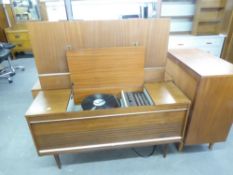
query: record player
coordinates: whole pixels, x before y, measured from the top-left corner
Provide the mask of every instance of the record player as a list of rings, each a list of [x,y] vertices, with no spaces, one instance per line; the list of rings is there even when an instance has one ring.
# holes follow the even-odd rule
[[[52,107],[49,112],[43,113],[34,112],[40,99],[35,99],[35,101],[31,106],[26,115],[37,150],[39,155],[54,155],[57,161],[57,154],[74,152],[75,153],[107,149],[112,149],[129,147],[146,146],[158,144],[180,143],[182,149],[185,128],[190,101],[172,82],[150,83],[144,84],[144,62],[145,52],[143,47],[120,47],[116,48],[86,49],[76,51],[67,51],[67,59],[71,80],[73,85],[71,96],[67,99],[67,92],[63,99],[59,92],[56,98],[67,102],[62,106],[66,107],[66,112],[61,112],[53,111],[53,109],[61,109],[51,100],[47,99],[44,108]],[[41,97],[46,97],[42,93]],[[56,92],[51,98],[55,97]]]

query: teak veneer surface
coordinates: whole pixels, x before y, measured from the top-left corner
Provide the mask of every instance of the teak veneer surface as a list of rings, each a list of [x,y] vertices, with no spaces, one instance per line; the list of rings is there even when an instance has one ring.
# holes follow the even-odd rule
[[[147,106],[109,109],[72,112],[68,112],[64,111],[64,108],[67,104],[69,95],[69,91],[61,90],[52,90],[43,92],[43,94],[47,93],[47,95],[41,95],[42,92],[39,93],[27,113],[26,116],[31,132],[33,139],[39,155],[58,154],[60,153],[94,151],[95,150],[110,149],[151,145],[158,144],[174,143],[177,142],[183,143],[183,136],[185,128],[190,101],[181,95],[179,90],[173,86],[171,82],[167,82],[165,83],[159,83],[159,86],[167,92],[157,98],[161,103],[161,105],[153,106]],[[179,101],[181,97],[185,99],[187,103],[167,104],[168,101],[159,100],[172,95],[174,96],[175,101]],[[157,90],[153,84],[148,84],[148,88],[153,87],[149,90]],[[39,107],[44,105],[43,112],[38,111],[37,107]],[[46,110],[49,105],[52,109],[50,113]],[[60,106],[59,110],[55,109]]]
[[[29,108],[26,113],[26,115],[31,115],[44,114],[53,113],[66,112],[66,110],[68,103],[70,97],[71,91],[70,89],[64,89],[62,90],[53,90],[43,91],[39,91],[33,102]]]
[[[130,20],[117,20],[95,21],[70,21],[48,22],[28,22],[28,28],[36,64],[39,75],[45,74],[68,73],[68,67],[66,57],[66,51],[71,50],[76,51],[80,49],[91,48],[122,47],[140,46],[145,47],[145,68],[157,68],[149,71],[145,69],[145,82],[158,81],[162,81],[164,77],[164,68],[166,61],[166,57],[168,45],[170,19],[132,19]],[[67,87],[71,88],[69,76],[52,76],[48,75],[48,77],[44,76],[40,79],[41,87],[44,89],[57,89]],[[48,82],[52,81],[61,82],[54,85]]]
[[[187,104],[191,103],[189,99],[173,84],[175,83],[169,82],[165,82],[167,83],[162,82],[160,83],[155,83],[145,84],[145,87],[153,101],[155,105],[159,105],[178,104]]]
[[[142,47],[117,47],[115,48],[110,48],[88,49],[84,49],[76,51],[67,51],[67,58],[70,74],[71,80],[74,86],[74,98],[76,103],[81,102],[84,96],[85,95],[98,93],[104,90],[107,91],[113,91],[118,90],[119,94],[121,90],[133,88],[138,89],[143,87],[144,79],[144,67],[145,49]]]
[[[231,127],[233,118],[233,65],[221,59],[199,50],[195,49],[184,49],[180,50],[170,50],[168,54],[167,66],[166,67],[166,72],[175,83],[192,101],[187,131],[185,140],[185,144],[189,145],[220,142],[225,141]]]
[[[175,58],[175,59],[180,61],[180,64],[183,64],[191,70],[192,70],[195,75],[200,76],[223,76],[230,75],[230,77],[233,73],[233,65],[230,63],[224,60],[218,58],[204,51],[197,49],[175,49],[173,50],[169,50],[168,54],[169,58]]]

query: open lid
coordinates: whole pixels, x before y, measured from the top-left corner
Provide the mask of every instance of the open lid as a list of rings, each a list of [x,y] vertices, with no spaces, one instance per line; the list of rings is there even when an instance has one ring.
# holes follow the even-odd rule
[[[145,49],[142,47],[117,47],[113,48],[107,48],[87,49],[83,49],[76,51],[67,51],[67,59],[71,80],[74,86],[74,95],[75,103],[80,103],[82,99],[89,95],[97,93],[108,93],[115,94],[119,93],[122,89],[127,90],[137,90],[142,88],[144,80],[144,71]]]

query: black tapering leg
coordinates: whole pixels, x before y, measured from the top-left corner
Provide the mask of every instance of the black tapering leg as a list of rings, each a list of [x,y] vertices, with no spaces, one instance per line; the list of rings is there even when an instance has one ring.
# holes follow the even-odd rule
[[[60,158],[58,154],[54,154],[54,158],[59,169],[61,169],[61,163]]]
[[[209,147],[208,145],[209,150],[212,150],[213,148],[214,143],[209,143]]]
[[[165,159],[167,155],[168,145],[169,144],[164,144],[166,145],[163,145],[163,156]]]

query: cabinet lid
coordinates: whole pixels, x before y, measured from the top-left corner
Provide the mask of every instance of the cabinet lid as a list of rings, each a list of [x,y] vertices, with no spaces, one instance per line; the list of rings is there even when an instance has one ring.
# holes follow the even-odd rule
[[[233,76],[233,64],[230,63],[220,58],[214,56],[204,51],[197,49],[170,49],[168,53],[168,57],[176,61],[187,69],[191,70],[195,75],[202,76]]]

